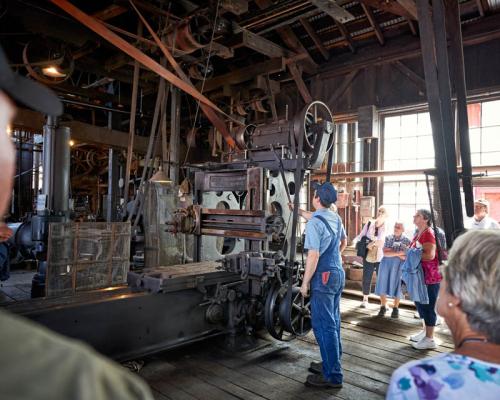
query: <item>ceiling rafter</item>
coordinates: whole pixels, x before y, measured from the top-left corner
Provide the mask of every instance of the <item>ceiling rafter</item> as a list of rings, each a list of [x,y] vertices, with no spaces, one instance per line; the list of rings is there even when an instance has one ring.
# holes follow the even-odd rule
[[[302,25],[314,43],[319,52],[320,52],[325,60],[329,60],[329,54],[328,50],[324,47],[323,43],[313,27],[307,18],[301,18],[300,21]]]
[[[385,44],[385,39],[383,35],[382,31],[379,25],[376,20],[374,15],[370,7],[364,3],[360,3],[367,18],[375,33],[380,44],[383,45]]]

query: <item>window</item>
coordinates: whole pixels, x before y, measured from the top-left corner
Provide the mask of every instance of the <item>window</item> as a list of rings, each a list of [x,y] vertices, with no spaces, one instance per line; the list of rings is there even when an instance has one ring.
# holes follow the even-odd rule
[[[500,157],[500,100],[491,101],[469,104],[468,107],[469,133],[471,153],[471,162],[473,166],[490,165],[498,165]]]
[[[382,169],[387,170],[398,171],[415,169],[430,168],[434,167],[434,147],[429,112],[424,112],[385,117],[383,121],[383,139]],[[416,175],[397,175],[384,177],[382,189],[383,195],[383,202],[390,214],[390,218],[403,221],[408,232],[413,230],[412,219],[416,209],[423,208],[429,209],[428,193],[423,173]]]

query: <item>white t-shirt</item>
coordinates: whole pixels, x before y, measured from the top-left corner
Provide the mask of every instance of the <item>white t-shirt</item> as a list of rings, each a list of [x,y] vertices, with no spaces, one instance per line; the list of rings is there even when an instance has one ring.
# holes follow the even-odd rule
[[[500,399],[500,365],[486,362],[470,357],[451,353],[447,353],[438,356],[410,362],[405,364],[396,370],[392,375],[388,391],[385,400],[421,400],[425,399],[442,400],[463,400],[467,399],[494,400]]]
[[[500,229],[500,225],[494,220],[490,217],[489,216],[485,216],[481,221],[477,221],[474,217],[470,219],[466,225],[467,230],[468,229],[476,229],[480,230],[485,229]]]

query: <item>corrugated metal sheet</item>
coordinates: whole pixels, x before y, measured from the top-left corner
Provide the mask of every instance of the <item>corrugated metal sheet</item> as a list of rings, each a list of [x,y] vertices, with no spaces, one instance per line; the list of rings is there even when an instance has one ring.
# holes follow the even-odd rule
[[[500,0],[487,0],[488,5],[491,11],[492,10],[496,10],[500,9]]]

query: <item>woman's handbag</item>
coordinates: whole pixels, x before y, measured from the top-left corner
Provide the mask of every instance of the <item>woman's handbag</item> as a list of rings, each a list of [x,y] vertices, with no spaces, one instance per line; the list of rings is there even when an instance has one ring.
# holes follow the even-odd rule
[[[375,263],[379,260],[377,260],[378,252],[378,247],[375,245],[373,245],[373,246],[369,248],[366,257],[366,261],[371,263]]]
[[[367,246],[370,242],[369,236],[365,235],[361,237],[361,238],[356,244],[356,252],[357,256],[364,258],[367,256],[368,250]],[[367,227],[366,232],[367,234],[370,227],[371,221],[369,221]]]

